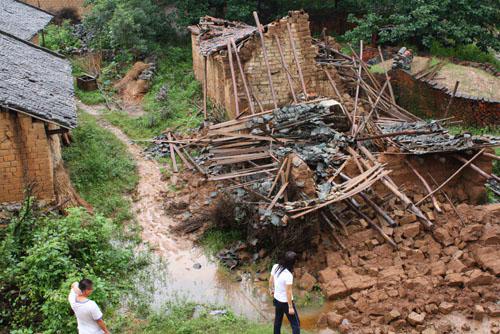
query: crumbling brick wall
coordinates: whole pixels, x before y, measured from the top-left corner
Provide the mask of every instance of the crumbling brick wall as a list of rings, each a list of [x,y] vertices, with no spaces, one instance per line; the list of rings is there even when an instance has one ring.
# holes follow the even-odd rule
[[[286,105],[293,101],[285,71],[282,67],[278,47],[274,37],[277,36],[283,52],[285,62],[293,78],[294,90],[297,96],[303,92],[299,78],[298,69],[295,63],[286,23],[290,23],[298,59],[303,73],[307,93],[322,96],[336,96],[322,68],[316,64],[315,59],[318,50],[313,44],[309,24],[308,14],[301,11],[293,11],[287,16],[268,25],[264,37],[277,103],[279,107]],[[239,53],[249,85],[253,94],[265,110],[274,107],[260,39],[256,33],[243,43]],[[225,107],[231,119],[235,116],[236,110],[233,93],[230,67],[227,50],[222,50],[207,57],[207,95],[214,102]],[[204,57],[200,54],[198,46],[198,35],[192,33],[193,66],[196,79],[203,83],[204,77]],[[249,107],[242,80],[233,54],[234,65],[238,91],[238,101],[241,112]],[[333,67],[329,71],[339,87],[342,85]],[[256,104],[254,109],[259,110]]]
[[[415,114],[421,117],[438,119],[443,117],[451,96],[450,92],[441,86],[434,86],[421,80],[418,80],[405,71],[398,70],[390,72],[395,92],[397,96],[398,104]],[[449,116],[454,116],[456,120],[463,120],[463,125],[483,127],[484,126],[500,126],[500,102],[468,96],[456,96],[449,110]]]
[[[32,117],[0,108],[0,203],[7,202],[18,202],[23,199],[25,189],[31,186],[33,191],[33,195],[41,200],[50,201],[54,199],[54,187],[52,159],[52,152],[50,148],[50,138],[46,135],[45,123]]]

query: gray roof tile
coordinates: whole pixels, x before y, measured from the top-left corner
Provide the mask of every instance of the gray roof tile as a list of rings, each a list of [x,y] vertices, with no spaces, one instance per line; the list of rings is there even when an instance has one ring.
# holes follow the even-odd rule
[[[29,40],[41,30],[52,20],[53,16],[46,12],[16,0],[0,0],[0,30],[11,34],[25,40]]]
[[[0,31],[0,106],[18,110],[24,112],[41,119],[56,123],[67,128],[72,128],[76,126],[77,120],[73,81],[70,62],[63,57]]]

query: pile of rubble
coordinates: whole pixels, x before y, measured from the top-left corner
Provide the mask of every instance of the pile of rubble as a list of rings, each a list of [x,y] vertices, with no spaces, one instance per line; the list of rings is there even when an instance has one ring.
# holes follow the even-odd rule
[[[489,148],[499,146],[500,138],[465,134],[458,136],[450,135],[444,126],[448,120],[425,122],[396,104],[389,77],[382,84],[372,76],[360,55],[347,56],[319,41],[318,63],[325,63],[325,71],[336,94],[335,99],[321,98],[270,110],[240,114],[234,119],[205,127],[187,139],[168,132],[155,140],[152,152],[171,157],[174,173],[179,171],[177,156],[185,168],[216,184],[219,192],[224,192],[238,206],[249,208],[237,221],[254,230],[263,230],[265,236],[295,234],[292,245],[304,255],[305,268],[318,275],[301,274],[301,280],[317,280],[328,299],[345,299],[334,303],[335,313],[328,313],[319,324],[357,329],[377,324],[391,331],[409,325],[421,331],[423,322],[441,309],[450,310],[444,301],[461,303],[466,296],[470,297],[474,307],[490,310],[491,293],[481,286],[486,283],[493,293],[498,293],[495,275],[499,274],[497,265],[488,254],[498,254],[498,243],[492,248],[484,247],[498,238],[498,210],[486,218],[484,213],[468,220],[452,200],[464,198],[459,192],[475,191],[479,187],[484,194],[484,183],[498,192],[498,177],[492,173],[492,159],[496,159]],[[243,247],[236,246],[221,253],[221,260],[232,268],[239,264],[238,250]],[[257,260],[266,243],[252,235],[252,249]],[[335,74],[341,77],[344,87],[338,86],[328,71],[335,66]],[[326,254],[326,265],[315,262],[313,254]],[[468,173],[473,173],[465,187],[463,176]],[[194,230],[192,222],[185,230]],[[483,235],[497,235],[483,240]],[[313,233],[304,233],[308,226]],[[219,35],[224,40],[224,28]]]

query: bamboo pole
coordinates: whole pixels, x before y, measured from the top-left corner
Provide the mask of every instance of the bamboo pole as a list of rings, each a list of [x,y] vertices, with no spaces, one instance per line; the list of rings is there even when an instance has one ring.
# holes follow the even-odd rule
[[[441,189],[447,184],[456,176],[466,167],[471,164],[474,160],[484,152],[484,149],[482,149],[469,160],[464,164],[454,173],[437,188],[433,191],[427,195],[418,202],[415,204],[417,205],[421,204],[424,200],[433,195],[433,194]]]
[[[207,110],[207,56],[204,56],[204,71],[203,76],[204,74],[203,83],[203,104],[204,120],[206,120],[208,119]]]
[[[293,82],[288,68],[285,62],[281,45],[277,36],[275,34],[275,40],[277,44],[282,66],[284,68],[288,83],[290,88],[294,103],[298,103],[296,96],[293,86]]]
[[[432,191],[431,187],[429,185],[423,176],[406,160],[405,159],[405,163],[411,170],[420,180],[421,182],[424,186],[428,193],[431,193]],[[441,213],[442,211],[437,200],[433,194],[431,197],[433,205],[438,212]]]
[[[390,78],[387,72],[384,67],[384,71],[386,78],[386,79],[389,84],[389,90],[391,98],[393,104],[396,105],[395,97],[394,94],[393,90],[392,85],[390,82]],[[380,46],[378,46],[378,49],[381,60],[381,63],[385,62],[382,51]]]
[[[178,173],[178,169],[176,159],[174,147],[174,144],[170,143],[169,142],[170,155],[172,162],[173,169],[174,173]],[[172,141],[172,137],[170,132],[168,132],[167,135],[168,140],[171,141]]]
[[[230,39],[231,44],[233,47],[237,61],[238,66],[243,83],[245,91],[249,105],[251,112],[252,115],[255,114],[255,111],[252,98],[250,92],[247,81],[246,76],[244,72],[240,57],[239,56],[235,42],[233,38]]]
[[[305,84],[301,67],[299,62],[297,53],[294,40],[292,34],[291,27],[290,23],[287,23],[287,28],[291,47],[298,72],[300,81],[301,83],[302,89],[306,99],[308,97],[306,88]]]
[[[231,76],[233,87],[233,91],[235,103],[236,116],[237,118],[240,114],[238,99],[237,83],[236,80],[235,74],[232,54],[231,45],[230,41],[227,42],[228,55],[230,67]]]
[[[448,117],[449,110],[455,97],[460,81],[456,81],[452,95],[447,106],[445,110],[444,116],[445,118]]]
[[[352,118],[353,122],[351,130],[352,134],[354,134],[356,130],[356,120],[358,104],[359,94],[361,79],[362,64],[361,60],[360,60],[358,69],[357,77],[356,92],[355,94],[354,109]],[[360,58],[361,59],[363,55],[363,40],[361,40],[360,43]],[[353,62],[355,65],[355,59],[353,56]]]
[[[367,117],[363,120],[363,122],[360,127],[356,129],[356,131],[354,135],[354,139],[356,139],[357,136],[365,127],[373,113],[376,109],[378,105],[385,90],[385,89],[388,85],[388,81],[386,81],[383,86],[375,102],[372,106],[371,110]]]
[[[273,101],[274,107],[276,109],[278,108],[276,96],[272,80],[271,70],[270,69],[267,51],[263,34],[263,29],[261,24],[260,23],[257,12],[253,11],[253,15],[256,23],[260,38],[262,46],[263,55],[267,70],[267,72],[270,88],[271,93]]]

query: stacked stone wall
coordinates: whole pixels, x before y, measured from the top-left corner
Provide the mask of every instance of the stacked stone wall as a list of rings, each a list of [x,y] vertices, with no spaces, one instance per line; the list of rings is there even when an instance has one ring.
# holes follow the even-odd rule
[[[290,23],[298,59],[303,75],[307,93],[311,95],[335,97],[335,94],[322,68],[316,64],[315,59],[318,50],[313,44],[309,24],[308,15],[303,12],[291,12],[289,16],[268,25],[264,35],[264,41],[266,46],[273,85],[279,107],[289,104],[293,101],[285,70],[281,64],[279,50],[275,38],[277,37],[283,51],[284,59],[293,79],[293,87],[296,95],[302,94],[303,91],[293,53],[287,28],[287,23]],[[246,77],[253,95],[260,103],[264,109],[270,109],[274,107],[260,37],[256,34],[242,44],[239,53]],[[230,67],[227,50],[223,50],[207,57],[207,90],[208,96],[213,102],[223,106],[227,111],[231,119],[237,114],[234,100]],[[196,79],[203,83],[204,61],[197,44],[197,34],[192,34],[193,64]],[[249,102],[246,96],[242,79],[239,73],[236,59],[233,55],[238,94],[238,100],[240,111],[249,110]],[[342,85],[333,67],[329,71],[339,87]],[[259,110],[258,104],[255,104],[255,110]]]
[[[34,196],[41,200],[50,201],[54,199],[54,188],[53,171],[50,144],[45,128],[45,123],[28,116],[14,112],[1,109],[0,114],[0,203],[9,202],[18,202],[22,200],[24,196],[24,191],[31,186]]]

